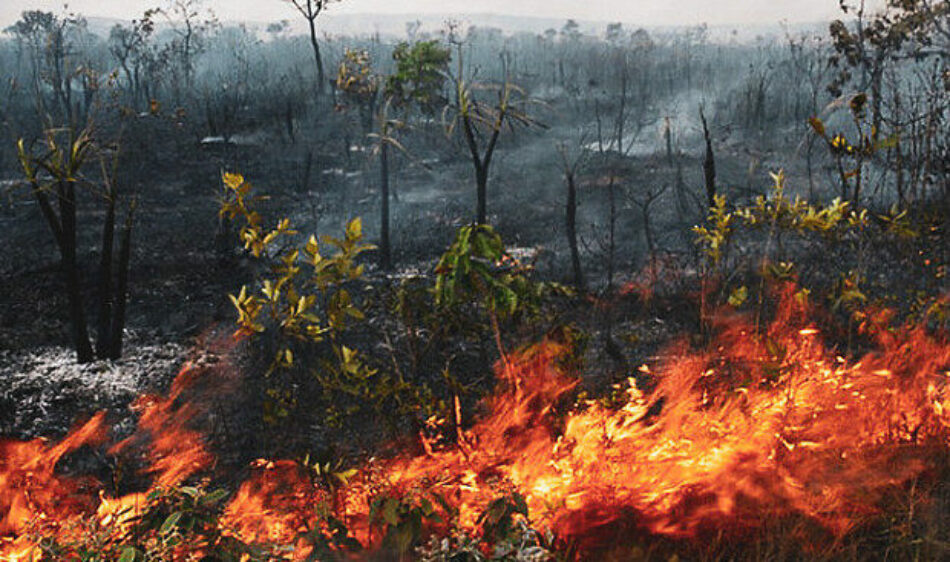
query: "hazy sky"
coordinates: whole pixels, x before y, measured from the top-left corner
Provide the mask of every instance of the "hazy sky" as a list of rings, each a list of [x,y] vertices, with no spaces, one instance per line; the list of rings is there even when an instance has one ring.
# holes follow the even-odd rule
[[[839,14],[837,0],[476,0],[344,0],[329,6],[327,13],[490,13],[611,21],[622,21],[645,25],[690,24],[705,22],[712,24],[737,23],[776,23],[782,20],[795,22],[827,20]],[[221,20],[272,21],[294,17],[294,13],[284,0],[206,0],[206,4],[214,10]],[[168,0],[69,0],[70,9],[86,15],[107,16],[129,19],[140,15],[146,8],[162,4]],[[7,25],[16,20],[20,12],[26,9],[62,10],[63,0],[0,0],[0,24]]]

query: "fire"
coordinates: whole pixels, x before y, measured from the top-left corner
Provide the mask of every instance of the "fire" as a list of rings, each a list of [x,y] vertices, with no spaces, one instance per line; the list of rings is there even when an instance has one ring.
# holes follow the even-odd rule
[[[260,460],[254,464],[255,475],[242,484],[225,511],[224,519],[226,526],[234,531],[237,536],[252,542],[278,544],[293,544],[297,533],[307,531],[308,522],[306,515],[314,511],[314,506],[324,500],[323,496],[301,472],[301,468],[297,463],[289,461],[272,461]]]
[[[190,401],[177,405],[184,391],[194,383],[194,376],[201,374],[201,369],[194,369],[190,363],[183,367],[174,381],[168,397],[164,398],[146,395],[138,398],[131,407],[140,413],[137,433],[109,449],[110,454],[116,455],[142,441],[151,441],[148,456],[151,462],[147,472],[155,476],[155,485],[162,488],[168,488],[179,484],[190,476],[210,465],[213,459],[204,444],[204,437],[200,432],[189,429],[188,425],[198,413],[199,405]]]
[[[33,520],[39,517],[49,527],[54,527],[62,520],[82,514],[94,506],[86,491],[94,482],[61,478],[54,474],[54,468],[63,456],[83,446],[101,443],[105,436],[104,414],[99,414],[75,429],[59,443],[51,447],[40,439],[24,442],[0,441],[0,539],[0,560],[30,560],[35,546],[23,537]]]
[[[566,349],[550,341],[521,350],[498,365],[498,389],[484,403],[486,414],[468,430],[458,430],[456,446],[439,449],[426,442],[425,453],[375,461],[333,489],[313,485],[313,475],[296,462],[260,460],[229,501],[220,523],[225,532],[250,543],[295,545],[302,534],[324,525],[329,514],[339,519],[364,546],[377,545],[381,536],[368,507],[375,497],[411,494],[439,498],[454,508],[457,526],[478,534],[481,514],[500,494],[517,492],[527,499],[532,525],[572,540],[583,548],[595,548],[624,528],[673,537],[696,537],[709,530],[736,532],[758,527],[767,519],[801,518],[838,537],[880,511],[885,496],[931,468],[935,454],[950,447],[950,344],[916,327],[884,330],[888,315],[868,315],[863,335],[875,348],[856,361],[845,360],[826,345],[808,310],[787,292],[773,323],[761,334],[740,318],[722,318],[717,327],[718,337],[701,352],[681,343],[668,349],[661,364],[642,368],[619,390],[620,401],[569,401],[578,382],[558,367]],[[33,560],[37,551],[24,536],[37,523],[45,531],[67,528],[70,520],[95,513],[101,524],[124,528],[145,501],[142,493],[111,499],[90,481],[55,474],[56,462],[82,445],[99,445],[106,440],[101,413],[53,447],[41,441],[0,443],[0,537],[0,560]],[[185,366],[168,398],[144,398],[136,402],[141,414],[139,432],[109,449],[113,454],[145,447],[152,486],[175,486],[213,465],[201,433],[188,427],[198,408],[181,397],[201,371]],[[287,557],[305,557],[308,547],[302,543]]]
[[[0,561],[38,560],[42,557],[39,548],[25,537],[31,532],[64,540],[78,539],[78,520],[94,513],[100,525],[114,529],[117,538],[122,536],[146,503],[146,493],[135,493],[115,498],[107,496],[102,485],[91,478],[70,478],[56,474],[55,469],[62,458],[83,446],[105,444],[108,436],[104,413],[100,412],[53,447],[41,439],[24,442],[0,440]],[[201,434],[186,427],[199,409],[193,403],[175,404],[198,371],[187,363],[176,378],[168,397],[142,396],[132,406],[140,415],[138,432],[109,448],[109,454],[116,455],[147,442],[145,473],[152,476],[152,489],[174,487],[211,464],[212,458],[205,448]]]
[[[947,449],[950,424],[950,375],[943,371],[950,365],[950,347],[917,328],[874,333],[880,349],[853,363],[841,360],[821,342],[817,328],[808,324],[807,310],[787,292],[780,312],[764,337],[753,337],[752,327],[737,319],[725,322],[711,352],[694,352],[682,345],[669,351],[650,393],[632,378],[621,408],[590,401],[559,417],[553,414],[557,400],[573,388],[575,381],[558,372],[555,361],[563,350],[548,342],[500,369],[501,390],[488,401],[489,415],[475,425],[456,449],[393,462],[384,472],[395,489],[423,488],[454,499],[461,510],[461,526],[473,529],[475,517],[505,485],[526,496],[534,523],[584,542],[611,525],[642,527],[654,533],[680,537],[694,536],[706,527],[740,529],[760,524],[764,517],[803,516],[839,536],[878,510],[878,503],[886,493],[924,471],[935,451]]]

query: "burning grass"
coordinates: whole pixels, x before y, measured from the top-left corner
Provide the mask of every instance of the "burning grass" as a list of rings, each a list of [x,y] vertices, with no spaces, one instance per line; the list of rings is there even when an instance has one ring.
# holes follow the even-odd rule
[[[646,540],[707,541],[712,537],[739,545],[777,522],[786,521],[800,552],[818,553],[872,526],[892,509],[891,500],[919,482],[938,480],[950,445],[950,347],[944,337],[914,326],[887,327],[887,314],[870,314],[863,330],[874,348],[856,361],[843,358],[825,344],[808,308],[786,289],[771,327],[758,334],[743,318],[721,318],[713,343],[699,351],[682,342],[669,348],[664,363],[644,369],[623,388],[621,401],[571,401],[577,379],[562,371],[563,345],[550,341],[523,348],[496,366],[498,386],[484,402],[484,414],[468,429],[457,428],[451,447],[424,441],[425,453],[372,461],[355,471],[282,460],[255,462],[248,477],[231,496],[181,485],[207,474],[215,461],[191,423],[201,405],[182,399],[182,391],[200,378],[202,371],[185,366],[167,398],[140,398],[140,433],[107,449],[112,456],[145,446],[150,491],[112,499],[94,479],[61,475],[55,469],[62,457],[83,446],[101,447],[109,441],[103,414],[98,414],[54,446],[40,440],[0,443],[0,560],[84,559],[77,548],[95,527],[100,555],[157,552],[157,558],[186,560],[226,551],[238,559],[330,557],[359,550],[408,552],[428,536],[450,537],[434,550],[456,547],[492,556],[528,549],[543,557],[556,550],[566,557],[586,558]],[[917,510],[925,510],[929,498],[919,497]]]

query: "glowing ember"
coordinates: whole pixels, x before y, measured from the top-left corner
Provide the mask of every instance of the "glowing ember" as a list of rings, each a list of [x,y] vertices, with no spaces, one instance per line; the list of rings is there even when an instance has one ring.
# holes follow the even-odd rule
[[[146,493],[132,494],[118,498],[111,498],[105,495],[100,484],[89,479],[71,479],[54,474],[56,466],[62,457],[85,445],[100,445],[107,439],[103,413],[99,413],[88,422],[73,431],[57,445],[49,447],[40,439],[27,442],[0,441],[0,538],[0,561],[35,560],[40,558],[41,552],[23,536],[31,530],[62,540],[77,539],[76,522],[82,517],[95,513],[100,524],[114,530],[117,539],[124,534],[133,518],[140,514],[145,502]],[[212,457],[204,448],[202,435],[186,427],[198,409],[192,404],[174,405],[195,374],[190,365],[186,365],[178,375],[167,398],[143,396],[132,406],[141,413],[138,432],[109,449],[109,454],[116,454],[140,442],[149,442],[146,473],[153,476],[153,487],[165,488],[179,484],[192,475],[210,465]]]

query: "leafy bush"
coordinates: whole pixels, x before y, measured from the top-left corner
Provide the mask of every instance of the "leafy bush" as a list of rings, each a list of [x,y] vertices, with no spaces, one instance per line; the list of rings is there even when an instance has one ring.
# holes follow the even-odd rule
[[[818,205],[788,194],[785,175],[781,172],[772,175],[774,181],[768,193],[757,197],[747,204],[730,206],[724,196],[718,195],[705,224],[693,228],[703,259],[703,318],[707,318],[711,308],[724,304],[737,308],[751,301],[756,303],[756,316],[762,318],[767,286],[794,281],[802,286],[797,298],[806,299],[813,294],[823,299],[830,310],[841,313],[854,325],[860,324],[862,311],[869,306],[893,306],[902,300],[895,295],[912,287],[887,286],[888,274],[875,270],[898,265],[887,256],[892,250],[901,270],[918,263],[927,277],[906,296],[911,305],[907,313],[941,326],[945,321],[946,300],[939,287],[941,269],[924,256],[929,250],[923,233],[933,228],[926,215],[895,207],[884,213],[874,213],[838,197],[826,205]],[[870,291],[873,278],[878,280],[878,294],[873,298]],[[748,285],[755,278],[756,291]]]
[[[239,236],[248,252],[267,266],[255,283],[257,290],[251,291],[245,286],[231,300],[238,313],[238,334],[264,340],[264,348],[273,348],[273,359],[267,374],[294,368],[296,354],[316,348],[319,356],[316,366],[309,366],[308,373],[317,381],[326,401],[329,421],[338,421],[341,414],[354,414],[366,405],[378,410],[411,389],[399,378],[371,367],[360,352],[344,343],[344,335],[352,323],[364,320],[364,315],[351,292],[352,286],[362,278],[365,266],[356,263],[359,255],[374,247],[363,242],[360,218],[349,221],[342,238],[323,236],[319,242],[312,234],[300,249],[293,242],[296,232],[287,218],[280,219],[273,228],[268,228],[254,205],[261,197],[252,196],[252,185],[238,174],[224,173],[223,178],[225,194],[220,213],[230,219],[240,218],[243,222]],[[266,390],[265,417],[269,422],[287,417],[296,404],[296,384],[289,380],[285,385],[278,384]],[[332,253],[324,255],[325,248],[330,248]]]
[[[264,547],[247,545],[222,528],[220,520],[227,492],[220,489],[209,492],[202,487],[185,486],[169,489],[155,489],[146,495],[140,511],[125,507],[105,518],[90,517],[80,521],[76,539],[65,541],[52,539],[40,529],[35,540],[45,555],[55,560],[77,560],[85,562],[136,562],[170,560],[201,553],[206,557],[228,562],[263,560],[270,559]]]
[[[417,105],[424,113],[432,114],[446,105],[447,101],[443,93],[452,52],[437,40],[429,40],[412,43],[402,42],[396,45],[392,55],[396,65],[394,72],[387,79],[385,90],[386,96],[392,98],[397,106],[406,105]]]

